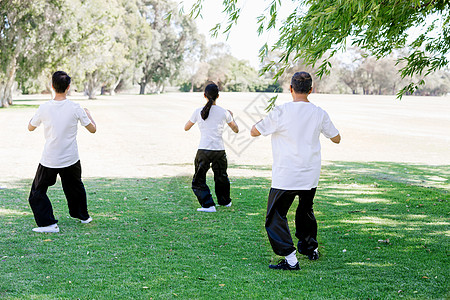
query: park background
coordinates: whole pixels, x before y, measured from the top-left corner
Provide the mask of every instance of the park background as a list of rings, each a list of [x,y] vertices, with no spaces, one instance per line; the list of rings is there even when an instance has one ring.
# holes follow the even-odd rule
[[[258,61],[258,50],[265,42],[276,40],[276,36],[262,36],[262,42],[255,41],[246,28],[255,23],[253,16],[246,24],[245,13],[255,6],[252,1],[247,1],[242,12],[243,21],[232,28],[229,39],[224,35],[214,39],[207,36],[209,19],[222,11],[219,2],[211,9],[206,2],[201,20],[178,14],[181,4],[162,1],[42,1],[1,1],[2,14],[16,26],[1,24],[1,50],[0,95],[2,99],[0,153],[0,268],[0,297],[8,299],[153,299],[191,298],[322,299],[367,298],[448,299],[448,269],[450,145],[449,73],[446,67],[430,74],[403,78],[399,72],[404,65],[397,59],[411,49],[399,49],[378,60],[361,48],[351,46],[333,58],[331,74],[314,78],[315,89],[309,100],[327,110],[343,138],[340,146],[322,138],[323,168],[315,208],[319,223],[320,260],[316,262],[300,259],[301,271],[295,274],[270,271],[266,265],[279,259],[272,252],[264,231],[264,217],[271,172],[271,138],[250,138],[249,128],[268,113],[264,110],[273,96],[278,94],[277,105],[291,100],[287,90],[290,76],[296,70],[319,71],[301,60],[293,61],[276,83],[272,78],[283,64],[258,76],[264,64],[283,55],[276,49]],[[39,105],[50,99],[50,77],[56,69],[66,70],[73,78],[71,99],[90,109],[99,127],[95,136],[80,128],[78,141],[89,205],[94,222],[85,227],[69,218],[59,181],[49,192],[61,229],[58,235],[37,235],[31,231],[34,221],[26,198],[44,145],[42,128],[31,134],[25,128]],[[211,215],[196,213],[198,204],[190,188],[194,157],[199,139],[199,130],[182,131],[194,108],[204,105],[202,89],[210,79],[222,86],[218,104],[233,111],[242,132],[236,135],[227,130],[224,135],[232,184],[233,206]],[[405,84],[424,79],[424,84],[400,100],[396,95]],[[288,216],[292,231],[295,203]],[[173,11],[169,27],[167,20],[169,11]],[[252,50],[245,54],[239,45]],[[212,173],[207,180],[213,188]],[[245,36],[235,37],[241,30]]]

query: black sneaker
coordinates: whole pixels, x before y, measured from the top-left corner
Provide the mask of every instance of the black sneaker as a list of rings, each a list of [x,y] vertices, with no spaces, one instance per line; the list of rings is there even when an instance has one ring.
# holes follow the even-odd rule
[[[318,260],[319,258],[319,253],[317,248],[315,249],[314,249],[312,253],[307,255],[310,261],[311,260]]]
[[[271,264],[270,263],[269,268],[273,269],[288,270],[300,270],[299,264],[297,261],[296,265],[293,266],[289,265],[286,259],[281,259],[277,265],[273,265]]]

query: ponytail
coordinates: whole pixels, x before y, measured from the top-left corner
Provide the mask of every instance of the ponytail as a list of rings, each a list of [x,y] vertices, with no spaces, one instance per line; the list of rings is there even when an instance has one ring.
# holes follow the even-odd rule
[[[208,98],[208,102],[207,103],[203,108],[201,112],[201,116],[203,120],[206,120],[208,118],[210,110],[214,101],[212,99]]]
[[[207,104],[204,106],[201,112],[201,116],[203,120],[205,120],[209,117],[210,110],[214,102],[217,99],[219,91],[217,84],[212,83],[206,86],[204,95],[208,100]]]

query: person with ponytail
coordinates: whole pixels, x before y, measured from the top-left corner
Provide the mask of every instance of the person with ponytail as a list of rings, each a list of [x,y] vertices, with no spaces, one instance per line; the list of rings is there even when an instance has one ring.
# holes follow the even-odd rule
[[[216,105],[216,101],[219,96],[219,90],[217,84],[211,83],[206,86],[204,96],[207,100],[206,105],[195,110],[190,119],[185,126],[185,131],[189,131],[196,122],[197,122],[201,133],[201,137],[194,163],[195,167],[195,172],[192,182],[192,189],[198,200],[201,206],[197,211],[208,212],[216,212],[215,203],[213,199],[209,188],[206,182],[206,174],[211,166],[214,173],[215,191],[217,199],[219,205],[229,207],[231,206],[230,189],[230,184],[227,173],[227,160],[222,135],[226,124],[236,133],[240,132],[238,126],[234,120],[232,112]]]

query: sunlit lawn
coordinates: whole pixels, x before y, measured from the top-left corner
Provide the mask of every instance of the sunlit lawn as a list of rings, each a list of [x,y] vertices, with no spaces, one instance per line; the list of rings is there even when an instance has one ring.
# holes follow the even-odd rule
[[[190,299],[194,298],[211,299],[385,299],[401,297],[411,299],[448,299],[449,257],[449,166],[424,166],[384,163],[336,163],[324,166],[315,204],[315,211],[319,224],[320,260],[313,262],[299,256],[301,270],[296,272],[270,270],[267,265],[280,259],[272,253],[264,228],[266,202],[270,181],[264,178],[232,178],[233,207],[219,207],[217,213],[196,213],[198,205],[190,188],[190,178],[184,177],[157,179],[126,179],[102,178],[85,180],[93,223],[85,225],[70,218],[59,182],[49,191],[61,230],[60,234],[40,234],[30,231],[35,224],[27,202],[30,180],[13,183],[8,189],[0,190],[0,299]],[[296,206],[295,201],[289,215],[290,225],[294,230],[293,215]]]

